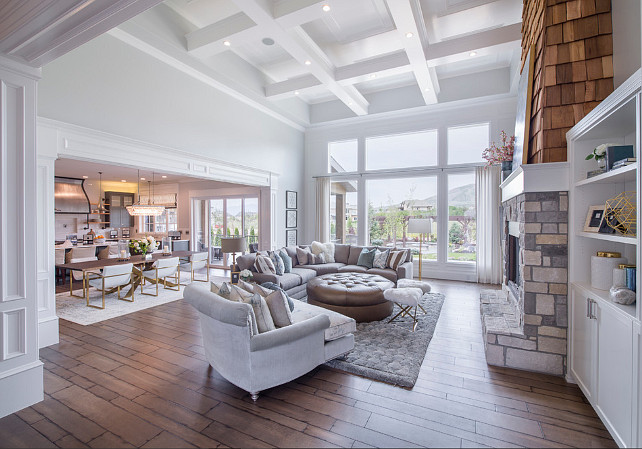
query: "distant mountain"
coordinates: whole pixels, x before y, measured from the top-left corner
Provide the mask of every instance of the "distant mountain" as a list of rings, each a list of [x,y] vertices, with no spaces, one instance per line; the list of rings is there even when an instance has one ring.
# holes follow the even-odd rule
[[[470,184],[455,188],[449,191],[449,206],[467,206],[475,203],[476,200],[475,195],[475,184]],[[416,200],[408,202],[413,205],[427,206],[436,207],[437,201],[437,196],[435,195],[422,200]]]

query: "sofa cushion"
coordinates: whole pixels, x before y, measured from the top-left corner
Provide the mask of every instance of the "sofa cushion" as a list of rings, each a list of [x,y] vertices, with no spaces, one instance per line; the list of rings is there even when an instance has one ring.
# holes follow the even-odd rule
[[[287,252],[285,248],[281,248],[283,249],[279,250],[279,255],[280,255],[284,265],[284,273],[290,273],[293,265],[293,260]]]
[[[256,272],[264,274],[277,274],[275,267],[270,257],[266,256],[258,255],[255,260],[254,267]]]
[[[299,264],[296,251],[297,247],[295,246],[288,246],[284,248],[284,249],[288,255],[289,255],[292,260],[292,266],[300,265]]]
[[[303,268],[309,269],[315,271],[316,275],[318,276],[326,274],[334,273],[339,272],[337,271],[346,264],[338,263],[334,263],[329,263],[318,265],[303,265],[298,267]]]
[[[273,264],[277,275],[281,275],[285,273],[285,265],[283,259],[281,258],[280,251],[271,251],[268,253],[269,257]]]
[[[376,253],[377,249],[375,248],[371,249],[363,248],[359,256],[358,260],[357,265],[366,267],[367,269],[373,268],[373,263]]]
[[[251,253],[249,254],[245,254],[240,256],[236,258],[236,262],[238,266],[240,271],[247,269],[253,271],[257,271],[254,269],[254,265],[257,253]]]
[[[297,267],[292,269],[292,273],[297,275],[300,276],[301,280],[299,285],[307,283],[310,280],[317,276],[316,272],[313,270],[305,268]]]
[[[269,309],[271,316],[276,327],[279,328],[285,327],[293,324],[291,313],[286,293],[282,290],[275,290],[265,297],[265,300]]]
[[[325,330],[325,341],[333,341],[356,331],[356,324],[355,320],[351,318],[330,310],[315,306],[299,301],[296,305],[295,309],[292,313],[293,322],[296,323],[306,320],[318,315],[324,314],[330,318],[330,327]]]
[[[390,250],[388,249],[382,251],[378,249],[377,250],[375,256],[373,260],[373,267],[371,268],[379,268],[384,269],[386,268],[387,260],[388,259]]]
[[[334,243],[322,243],[317,241],[313,241],[310,247],[313,254],[316,255],[323,254],[326,263],[334,263],[335,261],[334,255],[335,249]]]
[[[342,244],[335,244],[335,251],[334,256],[335,262],[339,263],[348,264],[348,260],[350,252],[350,245]]]
[[[283,290],[288,290],[302,284],[301,276],[297,274],[292,272],[293,273],[286,273],[278,277],[278,284]]]
[[[313,264],[314,262],[314,256],[309,248],[298,248],[296,249],[297,257],[298,261],[300,265],[304,265]]]
[[[394,250],[390,252],[389,257],[387,262],[387,266],[392,269],[396,270],[399,266],[407,261],[408,252],[405,250]]]
[[[367,272],[367,268],[361,266],[355,265],[346,265],[338,269],[339,274],[340,273],[350,272],[361,273],[365,273]]]
[[[367,270],[367,274],[379,275],[393,282],[397,282],[398,276],[397,272],[396,271],[389,268],[382,269],[380,268],[374,268]]]

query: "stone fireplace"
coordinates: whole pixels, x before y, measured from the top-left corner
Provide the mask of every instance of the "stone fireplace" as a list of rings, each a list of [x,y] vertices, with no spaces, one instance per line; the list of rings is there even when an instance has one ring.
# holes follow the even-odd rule
[[[502,247],[504,266],[503,291],[485,291],[481,297],[482,324],[484,329],[487,362],[492,365],[542,372],[561,376],[566,374],[567,330],[567,293],[568,163],[550,163],[521,167],[502,184]]]

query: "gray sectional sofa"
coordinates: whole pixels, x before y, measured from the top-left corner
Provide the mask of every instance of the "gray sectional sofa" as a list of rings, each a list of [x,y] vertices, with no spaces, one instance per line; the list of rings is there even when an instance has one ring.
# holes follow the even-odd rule
[[[253,272],[253,280],[258,283],[272,282],[280,286],[291,298],[300,299],[306,296],[306,287],[309,280],[324,274],[349,272],[364,273],[379,275],[396,283],[398,279],[406,278],[413,279],[413,262],[406,262],[400,265],[397,270],[390,269],[368,268],[357,265],[358,258],[364,247],[352,245],[335,244],[335,262],[316,265],[299,265],[296,253],[296,246],[284,247],[293,262],[292,272],[279,275],[257,273],[254,267],[256,253],[248,254],[237,257],[237,270],[248,269]],[[300,248],[305,248],[309,245],[301,245]],[[385,247],[380,250],[392,249]],[[375,248],[371,245],[368,249]]]

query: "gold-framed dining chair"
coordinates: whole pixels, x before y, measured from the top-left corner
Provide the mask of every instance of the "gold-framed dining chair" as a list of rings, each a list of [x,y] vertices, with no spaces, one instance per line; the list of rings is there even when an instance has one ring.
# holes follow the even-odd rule
[[[132,291],[131,299],[126,299],[121,297],[121,288],[133,283],[133,263],[105,266],[100,272],[85,271],[86,281],[86,286],[85,295],[88,307],[103,309],[105,308],[105,295],[113,293],[117,290],[117,296],[118,300],[130,302],[134,302],[134,292]],[[90,304],[88,290],[90,286],[102,291],[102,307]]]
[[[166,289],[175,290],[172,288],[168,287],[167,279],[169,278],[173,281],[175,281],[176,291],[180,291],[180,270],[179,257],[173,257],[171,258],[162,258],[155,261],[151,269],[142,271],[141,275],[142,279],[140,284],[141,290],[141,294],[152,296],[158,296],[159,290],[158,286],[161,281]],[[147,282],[156,283],[156,294],[144,293],[144,286]]]
[[[191,255],[188,261],[180,264],[180,270],[183,272],[191,272],[191,282],[197,281],[200,282],[209,282],[210,280],[208,252],[202,252]],[[204,268],[206,268],[206,279],[195,279],[195,272]],[[186,283],[181,285],[187,285]]]

